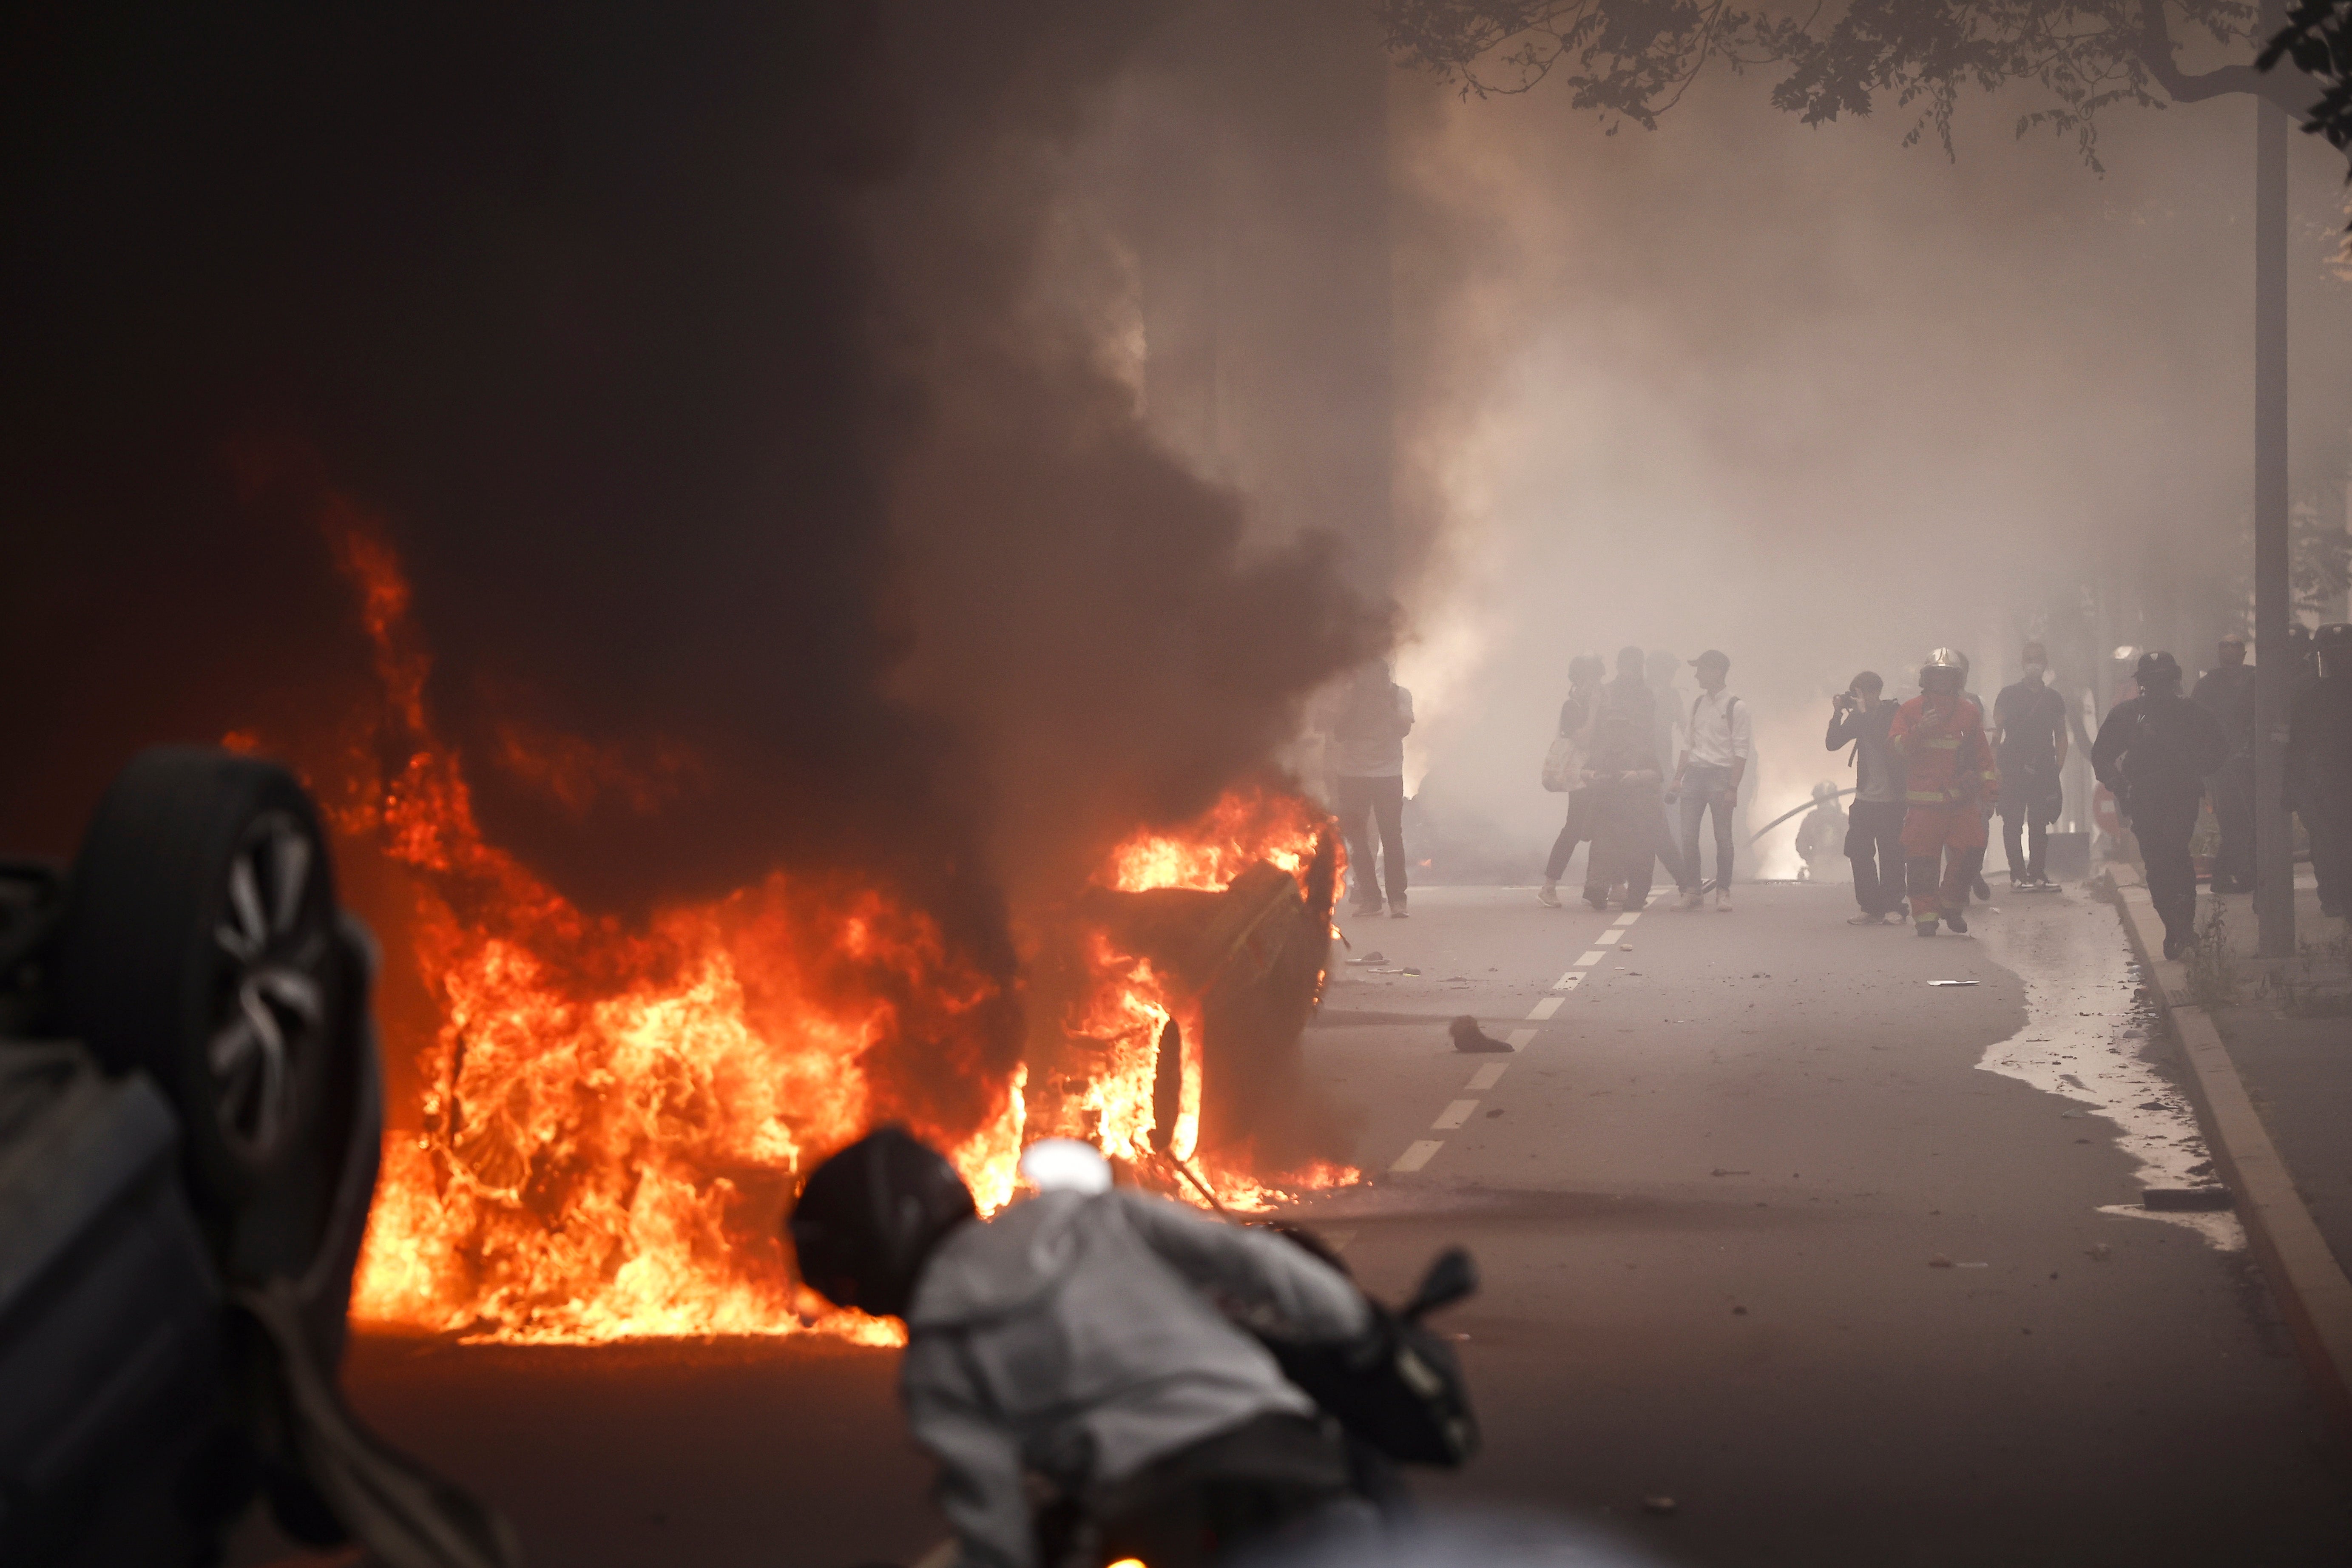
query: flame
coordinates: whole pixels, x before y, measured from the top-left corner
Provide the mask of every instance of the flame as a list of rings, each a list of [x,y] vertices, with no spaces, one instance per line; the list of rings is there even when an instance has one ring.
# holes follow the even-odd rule
[[[1020,1148],[1036,1136],[1086,1135],[1137,1177],[1206,1204],[1168,1164],[1176,1160],[1225,1207],[1259,1211],[1358,1173],[1329,1165],[1268,1182],[1200,1159],[1202,1061],[1197,1005],[1097,931],[1087,936],[1082,998],[1058,1024],[1084,1070],[1034,1077],[1028,1064],[989,1069],[1007,1003],[1006,983],[956,949],[924,911],[856,879],[774,873],[722,899],[665,910],[640,930],[584,913],[482,834],[459,759],[433,731],[425,694],[432,663],[408,622],[411,591],[395,555],[365,517],[339,505],[327,519],[341,565],[356,587],[385,700],[376,728],[320,794],[337,833],[369,844],[409,874],[414,959],[438,1011],[431,1038],[419,1044],[421,1126],[391,1136],[352,1300],[355,1319],[429,1331],[527,1343],[818,1331],[871,1345],[901,1342],[900,1325],[830,1309],[795,1283],[776,1221],[811,1164],[884,1121],[898,1121],[950,1154],[987,1214],[1013,1200]],[[1182,886],[1216,891],[1259,859],[1303,876],[1325,821],[1309,803],[1269,789],[1233,792],[1197,825],[1140,835],[1112,851],[1100,881],[1125,891]],[[886,1046],[922,1040],[938,1071],[982,1090],[979,1124],[931,1125],[876,1068]],[[664,754],[652,775],[628,773],[574,742],[545,752],[568,791],[692,778],[693,759]],[[1181,1038],[1174,1117],[1164,1137],[1157,1126],[1163,1050]]]
[[[1300,796],[1258,788],[1237,788],[1228,793],[1202,816],[1175,832],[1142,832],[1115,848],[1097,880],[1124,892],[1174,887],[1220,892],[1250,866],[1267,860],[1302,880],[1328,820],[1315,805]]]

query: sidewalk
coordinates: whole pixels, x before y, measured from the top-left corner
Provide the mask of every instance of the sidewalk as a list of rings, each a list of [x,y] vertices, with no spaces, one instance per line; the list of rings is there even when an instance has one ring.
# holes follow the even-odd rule
[[[2352,1427],[2352,1141],[2343,1134],[2352,1108],[2352,952],[2345,921],[2321,916],[2307,868],[2296,881],[2298,956],[2276,962],[2259,959],[2250,896],[2200,894],[2198,946],[2178,962],[2160,958],[2162,930],[2136,871],[2110,866],[2126,927],[2192,1073],[2210,1147],[2254,1248],[2321,1389],[2347,1427]]]
[[[2352,1275],[2352,968],[2347,965],[2346,921],[2322,916],[2305,868],[2297,886],[2296,925],[2301,957],[2269,966],[2255,956],[2255,923],[2250,895],[2203,896],[2200,907],[2200,930],[2224,939],[2186,967],[2189,989],[2212,1018],[2252,1100],[2339,1267]]]

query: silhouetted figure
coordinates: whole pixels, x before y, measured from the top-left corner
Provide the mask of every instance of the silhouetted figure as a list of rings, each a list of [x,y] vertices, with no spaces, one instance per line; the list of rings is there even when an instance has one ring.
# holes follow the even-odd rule
[[[2181,671],[2169,652],[2143,653],[2133,673],[2139,695],[2112,708],[2095,742],[2092,759],[2097,779],[2114,794],[2119,813],[2138,840],[2149,896],[2165,926],[2164,957],[2176,958],[2193,942],[2197,882],[2189,846],[2208,777],[2227,756],[2228,742],[2219,719],[2180,694]]]
[[[1584,773],[1591,795],[1592,846],[1588,860],[1584,899],[1595,910],[1606,909],[1612,886],[1624,885],[1622,908],[1634,910],[1645,907],[1651,889],[1662,772],[1655,753],[1647,691],[1638,685],[1638,665],[1635,682],[1615,681],[1605,688],[1602,709]]]
[[[2047,653],[2041,641],[2028,641],[2022,648],[2022,679],[2000,691],[1994,705],[1994,745],[2000,783],[1999,805],[2012,887],[2039,888],[2052,885],[2045,873],[2047,835],[2063,809],[2062,771],[2067,755],[2067,719],[2065,700],[2046,685]]]
[[[1411,692],[1393,682],[1387,660],[1374,659],[1360,666],[1339,693],[1330,718],[1330,731],[1336,743],[1333,769],[1337,813],[1349,852],[1349,880],[1353,887],[1355,913],[1370,917],[1382,912],[1381,880],[1376,874],[1374,829],[1385,875],[1388,911],[1397,919],[1406,916],[1408,878],[1402,830],[1402,739],[1413,727]]]
[[[1842,853],[1848,828],[1847,814],[1839,806],[1837,787],[1829,781],[1815,784],[1812,794],[1813,806],[1801,822],[1796,837],[1796,847],[1803,863],[1799,878],[1802,880],[1825,880]]]
[[[2246,642],[2235,633],[2220,640],[2215,666],[2201,676],[2190,698],[2221,722],[2230,752],[2209,783],[2221,838],[2210,882],[2215,893],[2251,890],[2255,879],[2253,745],[2255,731],[2255,671],[2245,663]]]
[[[1598,714],[1605,667],[1599,656],[1589,654],[1575,657],[1570,664],[1570,692],[1560,707],[1558,735],[1589,744],[1591,729]],[[1565,820],[1548,858],[1544,880],[1536,897],[1546,907],[1559,907],[1557,887],[1579,842],[1591,838],[1591,795],[1580,784],[1570,790]]]
[[[1896,916],[1904,908],[1906,879],[1901,837],[1905,810],[1902,766],[1889,752],[1886,738],[1896,707],[1881,700],[1884,679],[1874,671],[1858,672],[1846,692],[1835,699],[1824,744],[1829,751],[1853,745],[1849,762],[1857,774],[1844,850],[1853,868],[1854,891],[1860,912],[1847,922],[1855,925],[1879,925]]]
[[[2352,910],[2352,625],[2336,624],[2319,628],[2313,637],[2313,679],[2294,696],[2285,764],[2285,805],[2302,818],[2308,835],[2322,913],[2341,917]]]
[[[1646,682],[1652,701],[1655,752],[1662,767],[1678,757],[1685,723],[1685,705],[1676,681],[1684,664],[1671,650],[1653,647],[1646,656]],[[1679,814],[1675,805],[1664,800],[1662,792],[1656,854],[1677,888],[1686,888],[1697,880],[1696,873],[1685,864],[1682,852]]]

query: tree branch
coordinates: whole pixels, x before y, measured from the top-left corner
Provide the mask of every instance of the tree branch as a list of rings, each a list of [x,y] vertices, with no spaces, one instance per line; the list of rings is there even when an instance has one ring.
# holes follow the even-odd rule
[[[2142,29],[2136,50],[2150,76],[2174,102],[2201,101],[2235,93],[2251,94],[2271,101],[2302,120],[2323,95],[2321,88],[2308,76],[2293,67],[2263,72],[2250,64],[2228,66],[2193,75],[2182,72],[2174,59],[2175,47],[2170,37],[2163,0],[2141,0]]]

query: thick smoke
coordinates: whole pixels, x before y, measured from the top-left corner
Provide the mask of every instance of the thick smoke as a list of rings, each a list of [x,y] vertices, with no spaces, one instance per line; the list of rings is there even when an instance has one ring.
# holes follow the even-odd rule
[[[1160,454],[1082,331],[1038,305],[1036,272],[1070,146],[1167,8],[1039,3],[988,6],[460,7],[178,14],[136,28],[95,16],[19,22],[11,43],[5,521],[5,731],[0,811],[15,843],[62,852],[105,778],[134,745],[243,729],[313,735],[367,698],[367,653],[314,520],[330,494],[379,515],[414,578],[437,722],[460,745],[488,832],[583,904],[627,912],[743,886],[772,867],[856,866],[909,890],[1001,972],[1015,963],[1007,891],[1071,874],[1122,830],[1196,812],[1291,731],[1299,696],[1380,634],[1321,542],[1247,543],[1243,504]]]
[[[1493,873],[1531,878],[1559,817],[1536,777],[1573,653],[1628,645],[1730,654],[1732,688],[1754,705],[1762,782],[1749,817],[1759,827],[1824,779],[1853,780],[1820,745],[1829,694],[1867,666],[1906,697],[1919,658],[1938,644],[1968,650],[1985,699],[2015,678],[2023,637],[2050,640],[2053,681],[2076,697],[2112,679],[2115,646],[2172,647],[2193,672],[2247,611],[2252,548],[2252,111],[2245,100],[2108,115],[2097,178],[2063,141],[2012,137],[2020,96],[1966,100],[1957,159],[1899,144],[1907,117],[1809,127],[1769,107],[1767,79],[1708,72],[1659,125],[1608,135],[1561,90],[1470,102],[1424,83],[1397,98],[1401,228],[1402,538],[1421,564],[1402,674],[1423,700],[1429,820],[1485,847]],[[2294,495],[2341,526],[2352,397],[2352,290],[2331,264],[2342,228],[2341,160],[2296,138],[2293,265]],[[1767,847],[1778,875],[1794,870],[1787,827]],[[2071,811],[2087,805],[2087,780],[2070,779]]]

